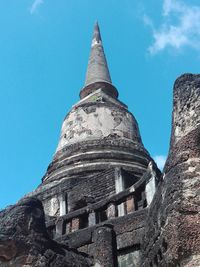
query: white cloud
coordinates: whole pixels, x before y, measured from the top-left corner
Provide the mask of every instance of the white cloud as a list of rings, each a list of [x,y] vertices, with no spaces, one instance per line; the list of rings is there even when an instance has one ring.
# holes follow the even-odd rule
[[[154,157],[155,162],[156,162],[159,169],[162,170],[163,170],[163,168],[165,164],[166,160],[166,156],[162,155],[158,155]]]
[[[178,50],[185,46],[191,47],[197,50],[200,50],[200,6],[186,5],[183,1],[177,0],[163,0],[162,21],[161,25],[159,27],[155,27],[153,21],[145,15],[143,19],[145,24],[151,27],[153,35],[154,42],[149,48],[149,52],[152,54],[156,54],[156,53],[165,49],[171,47]]]
[[[170,15],[171,12],[184,12],[186,7],[184,3],[179,1],[180,0],[162,0],[164,1],[163,4],[163,15],[165,16]]]
[[[34,0],[34,1],[30,9],[30,13],[32,14],[36,12],[40,5],[42,5],[44,2],[44,0]]]
[[[144,13],[143,19],[144,23],[149,26],[153,29],[154,29],[153,21],[152,21],[150,17],[149,17],[145,14]]]

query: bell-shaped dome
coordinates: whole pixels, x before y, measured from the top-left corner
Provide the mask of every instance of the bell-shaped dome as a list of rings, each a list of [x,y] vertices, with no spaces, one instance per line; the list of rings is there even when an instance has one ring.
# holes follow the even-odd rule
[[[93,172],[99,172],[111,167],[121,167],[139,177],[144,173],[151,158],[145,149],[142,143],[137,122],[133,115],[128,111],[127,106],[118,100],[118,91],[112,84],[104,51],[98,24],[95,26],[91,50],[86,78],[85,87],[81,90],[80,95],[81,100],[76,104],[65,118],[62,126],[60,139],[58,145],[54,158],[48,169],[46,174],[43,179],[44,182],[53,181],[59,179],[66,178]]]

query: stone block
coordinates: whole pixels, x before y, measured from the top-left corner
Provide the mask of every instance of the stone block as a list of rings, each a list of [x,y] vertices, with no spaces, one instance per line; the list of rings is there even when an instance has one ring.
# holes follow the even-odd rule
[[[109,204],[108,208],[107,209],[107,215],[108,219],[110,219],[115,218],[117,214],[116,209],[116,208],[115,204]]]

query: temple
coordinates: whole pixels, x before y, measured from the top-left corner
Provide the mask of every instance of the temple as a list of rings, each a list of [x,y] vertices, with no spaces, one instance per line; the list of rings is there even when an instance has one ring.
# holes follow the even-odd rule
[[[200,75],[186,74],[177,79],[174,86],[174,102],[171,141],[168,159],[162,174],[143,145],[137,121],[126,105],[119,100],[119,94],[117,88],[113,85],[104,50],[98,23],[96,23],[93,36],[85,83],[80,92],[80,101],[75,104],[64,119],[61,130],[59,142],[53,158],[38,188],[26,196],[23,201],[33,198],[41,202],[44,208],[46,228],[49,236],[52,240],[82,254],[78,256],[80,265],[51,265],[58,266],[132,267],[181,266],[187,267],[200,266],[200,147]],[[83,261],[84,256],[90,264]]]
[[[94,27],[90,56],[87,69],[85,85],[80,92],[80,101],[74,105],[63,121],[59,142],[53,160],[49,166],[41,184],[34,194],[42,200],[45,212],[50,217],[47,223],[49,231],[53,238],[66,239],[68,245],[87,253],[93,245],[92,237],[98,229],[106,224],[106,230],[116,238],[111,237],[109,246],[117,245],[105,266],[116,266],[116,260],[122,266],[127,253],[127,261],[130,257],[137,266],[141,256],[141,234],[147,214],[146,208],[150,205],[160,179],[161,174],[153,160],[143,145],[137,121],[126,105],[118,99],[118,92],[112,83],[99,28],[98,23]],[[103,244],[98,244],[98,248],[106,249]]]

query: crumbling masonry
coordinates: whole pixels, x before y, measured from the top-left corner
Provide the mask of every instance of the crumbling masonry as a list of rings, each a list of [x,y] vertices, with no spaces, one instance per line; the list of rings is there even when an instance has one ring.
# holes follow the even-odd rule
[[[49,166],[40,186],[33,192],[29,194],[16,205],[0,212],[0,266],[61,266],[132,267],[178,266],[185,267],[200,266],[200,86],[200,75],[185,74],[176,80],[174,87],[174,98],[171,141],[169,155],[162,175],[148,152],[143,145],[136,119],[128,110],[127,106],[118,99],[118,92],[112,83],[104,52],[98,24],[96,24],[94,32],[85,85],[80,94],[80,101],[74,105],[64,120],[58,146],[52,162]]]

